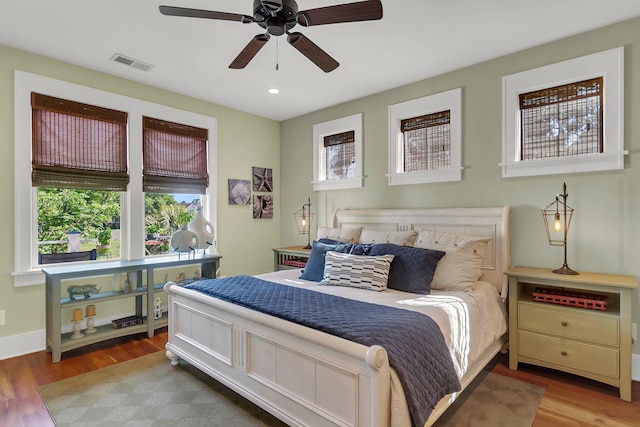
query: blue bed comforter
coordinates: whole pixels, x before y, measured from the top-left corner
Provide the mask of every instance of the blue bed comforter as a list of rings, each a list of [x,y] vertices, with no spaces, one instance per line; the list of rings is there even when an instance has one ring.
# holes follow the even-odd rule
[[[460,390],[460,385],[442,333],[434,320],[420,313],[382,305],[378,305],[271,282],[249,276],[236,276],[227,278],[202,280],[185,286],[217,298],[362,344],[367,346],[380,345],[387,351],[390,365],[396,372],[402,384],[414,426],[422,426],[439,400],[447,394]]]

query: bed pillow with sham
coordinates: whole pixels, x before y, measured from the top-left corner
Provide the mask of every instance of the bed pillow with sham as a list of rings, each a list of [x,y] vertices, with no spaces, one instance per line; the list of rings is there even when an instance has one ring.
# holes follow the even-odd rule
[[[418,233],[415,231],[391,231],[371,230],[363,229],[360,235],[359,243],[373,243],[377,244],[384,243],[389,243],[404,246],[414,246]]]
[[[348,253],[351,249],[352,245],[348,243],[326,244],[314,241],[305,267],[300,277],[300,279],[308,280],[317,282],[322,281],[325,264],[325,256],[328,251],[334,251],[344,253]]]
[[[318,227],[316,238],[317,239],[327,238],[335,241],[355,243],[359,241],[360,235],[363,227],[328,228],[330,227]]]
[[[428,230],[421,230],[416,241],[416,247],[442,251],[446,254],[438,263],[431,286],[432,289],[445,290],[469,290],[476,284],[481,275],[481,268],[487,245],[491,238],[487,237],[478,237],[448,233],[444,233]]]
[[[393,255],[371,256],[357,255],[353,255],[329,251],[326,255],[324,274],[320,285],[344,286],[353,287],[376,291],[382,291],[386,290],[390,268],[394,257]]]
[[[413,293],[426,294],[430,294],[430,285],[439,260],[446,254],[441,251],[390,244],[375,244],[369,253],[370,256],[376,256],[388,254],[394,255],[394,259],[389,272],[389,279],[387,287],[393,289]]]

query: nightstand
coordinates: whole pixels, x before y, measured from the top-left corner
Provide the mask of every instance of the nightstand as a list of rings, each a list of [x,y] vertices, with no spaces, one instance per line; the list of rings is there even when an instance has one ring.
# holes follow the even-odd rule
[[[560,370],[589,378],[618,387],[621,400],[631,401],[631,312],[632,292],[638,285],[634,276],[628,276],[583,272],[578,275],[566,275],[556,274],[547,269],[524,267],[514,267],[505,273],[509,278],[509,367],[516,371],[519,362],[527,363]],[[561,291],[571,291],[580,295],[585,293],[607,297],[607,310],[602,310],[534,301],[534,293],[538,287],[554,292]],[[536,292],[538,300],[540,294]]]
[[[277,271],[287,269],[304,268],[309,257],[311,249],[306,249],[302,246],[293,246],[287,247],[273,249],[274,253],[274,270]]]

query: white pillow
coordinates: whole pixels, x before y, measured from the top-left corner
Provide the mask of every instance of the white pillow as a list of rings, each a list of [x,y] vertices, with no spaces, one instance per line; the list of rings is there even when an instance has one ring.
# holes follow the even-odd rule
[[[319,283],[323,285],[346,286],[378,291],[384,291],[387,287],[388,277],[391,264],[395,255],[370,256],[345,254],[332,251],[327,251],[325,259],[325,267],[322,281]]]
[[[487,244],[491,238],[469,236],[438,232],[429,230],[421,230],[415,243],[416,247],[442,251],[446,253],[438,262],[430,288],[444,290],[467,290],[473,287],[481,275],[481,268]]]
[[[319,227],[317,231],[316,240],[322,238],[326,238],[343,242],[358,243],[362,229],[362,227],[328,228],[330,227]]]
[[[389,231],[371,230],[363,229],[360,235],[360,243],[389,243],[404,246],[414,246],[418,233],[415,231]]]

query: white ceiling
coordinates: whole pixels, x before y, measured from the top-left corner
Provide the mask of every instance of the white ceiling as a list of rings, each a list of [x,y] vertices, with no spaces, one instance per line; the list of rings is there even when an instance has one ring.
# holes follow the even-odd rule
[[[640,16],[640,0],[383,0],[383,20],[309,27],[295,27],[342,64],[332,73],[324,73],[286,42],[286,37],[273,37],[244,70],[232,70],[227,67],[254,35],[265,32],[258,25],[216,20],[164,16],[157,11],[160,4],[251,15],[253,0],[0,0],[0,44],[13,47],[276,120],[283,120],[351,100],[613,23]],[[110,60],[115,52],[155,66],[151,71],[145,72]],[[354,0],[297,0],[300,10],[350,2]],[[266,92],[271,86],[281,89],[276,96]],[[275,69],[277,57],[280,70]]]

